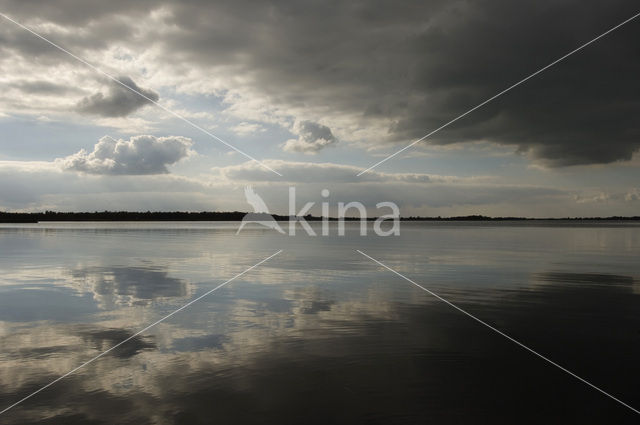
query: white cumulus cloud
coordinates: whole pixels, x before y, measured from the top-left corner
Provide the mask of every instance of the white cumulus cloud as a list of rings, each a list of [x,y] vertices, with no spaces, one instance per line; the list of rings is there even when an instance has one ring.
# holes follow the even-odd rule
[[[191,139],[179,136],[157,137],[149,135],[132,136],[128,141],[121,139],[116,140],[108,136],[104,136],[96,143],[92,152],[88,152],[83,149],[72,155],[57,160],[64,170],[77,171],[91,174],[120,175],[165,174],[169,172],[167,166],[177,162],[193,153]]]

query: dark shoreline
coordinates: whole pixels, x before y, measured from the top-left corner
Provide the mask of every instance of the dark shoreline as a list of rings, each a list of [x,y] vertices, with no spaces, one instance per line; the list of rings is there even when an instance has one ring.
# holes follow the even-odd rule
[[[24,213],[0,212],[0,223],[28,223],[47,222],[96,221],[112,222],[125,221],[241,221],[247,213],[238,211],[230,212],[141,212],[115,211],[91,212],[63,212],[45,211],[47,212]],[[523,217],[491,217],[480,215],[471,215],[467,216],[443,217],[423,217],[417,216],[401,217],[401,221],[561,221],[640,221],[640,216],[624,217],[620,216],[602,217],[529,218]],[[289,221],[290,217],[282,215],[272,215],[276,221]],[[322,217],[308,215],[303,218],[309,221],[321,221]],[[346,221],[359,220],[359,217],[345,217]],[[376,220],[378,217],[369,217],[369,221]],[[328,219],[334,221],[338,218],[332,217]]]

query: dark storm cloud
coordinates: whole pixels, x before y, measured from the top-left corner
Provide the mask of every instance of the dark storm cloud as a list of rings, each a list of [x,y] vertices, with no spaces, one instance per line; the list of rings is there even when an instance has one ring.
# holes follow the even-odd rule
[[[599,163],[628,160],[640,145],[640,122],[636,118],[640,112],[638,73],[640,69],[640,59],[637,40],[640,33],[640,21],[630,24],[541,74],[504,96],[470,115],[433,138],[437,144],[471,140],[487,140],[512,145],[551,166]],[[465,111],[637,12],[631,2],[608,2],[606,7],[592,2],[535,3],[527,6],[513,2],[481,2],[472,15],[466,14],[454,21],[451,33],[439,25],[421,35],[417,41],[425,45],[425,51],[436,53],[421,59],[419,77],[416,81],[427,97],[411,107],[412,112],[397,121],[391,131],[407,138],[416,138]]]
[[[182,35],[162,40],[168,49],[186,60],[206,66],[229,62],[255,77],[256,86],[275,101],[298,107],[302,103],[372,119],[391,120],[387,140],[401,143],[423,135],[637,12],[634,1],[595,2],[573,1],[525,3],[495,0],[475,2],[402,2],[355,2],[315,3],[281,2],[273,4],[224,4],[206,14],[200,5],[175,6],[169,22],[183,29]],[[602,163],[629,159],[640,145],[640,111],[638,75],[640,64],[638,49],[640,22],[633,22],[501,98],[433,137],[431,143],[443,144],[479,140],[487,140],[513,146],[550,165]]]
[[[96,93],[79,101],[77,105],[77,110],[82,113],[94,114],[106,117],[124,117],[134,112],[138,109],[150,103],[150,99],[157,102],[160,96],[154,91],[139,87],[133,80],[128,77],[121,76],[117,79],[135,92],[114,81],[109,81],[109,88],[106,95],[101,92]]]
[[[84,1],[56,0],[35,11],[30,2],[0,1],[5,9],[20,16],[33,16],[70,26],[114,22],[116,17],[144,18],[144,11],[163,11],[144,27],[131,20],[129,26],[140,32],[134,42],[163,51],[156,66],[201,70],[204,75],[215,75],[241,85],[247,95],[260,94],[281,111],[290,111],[294,119],[321,121],[339,135],[370,126],[381,129],[369,143],[406,143],[432,130],[637,12],[637,3],[629,0],[595,1],[562,0],[523,3],[506,0],[456,1],[406,1],[302,2],[206,1],[162,2],[134,6],[129,2],[104,3],[91,10]],[[432,137],[427,143],[443,144],[483,140],[511,146],[551,166],[599,163],[627,160],[640,146],[640,120],[639,47],[640,20],[634,21]],[[142,105],[134,102],[132,109],[116,107],[116,99],[108,100],[86,98],[84,108],[110,116],[123,116]],[[105,31],[91,42],[119,40],[118,31]],[[347,123],[338,134],[335,116]],[[302,110],[309,112],[305,117],[295,115]],[[91,41],[74,41],[89,46]]]

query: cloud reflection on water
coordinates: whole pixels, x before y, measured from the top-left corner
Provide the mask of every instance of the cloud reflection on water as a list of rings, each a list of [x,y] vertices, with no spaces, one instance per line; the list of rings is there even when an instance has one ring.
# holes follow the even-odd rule
[[[400,240],[378,245],[378,241],[315,241],[296,239],[282,257],[233,283],[130,342],[130,346],[102,358],[6,414],[2,419],[11,424],[42,423],[251,423],[421,423],[480,422],[492,423],[589,422],[630,423],[635,419],[583,385],[554,370],[445,305],[351,254],[353,243],[367,243],[420,282],[444,291],[449,299],[630,401],[640,400],[635,378],[639,376],[640,326],[634,262],[635,244],[622,250],[615,244],[625,240],[619,232],[604,238],[586,237],[583,229],[575,230],[582,247],[581,258],[566,249],[567,238],[555,245],[548,235],[573,234],[565,229],[486,229],[434,229],[415,227]],[[10,318],[0,322],[0,399],[11,402],[44,385],[236,273],[261,255],[244,251],[252,243],[260,253],[276,241],[267,234],[255,234],[233,242],[222,233],[188,232],[103,233],[98,248],[86,244],[97,236],[76,234],[66,241],[68,252],[78,254],[71,262],[65,255],[40,267],[37,254],[24,260],[33,263],[30,269],[6,266],[10,276],[18,277],[21,270],[39,282],[33,291],[47,305],[45,277],[73,304],[94,307],[66,322],[47,312],[38,320]],[[3,297],[28,279],[3,288]],[[476,255],[482,245],[488,249]]]

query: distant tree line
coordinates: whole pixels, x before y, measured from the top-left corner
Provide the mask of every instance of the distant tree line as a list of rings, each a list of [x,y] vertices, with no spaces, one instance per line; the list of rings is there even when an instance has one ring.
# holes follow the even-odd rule
[[[66,212],[47,211],[30,213],[0,212],[0,222],[7,223],[33,223],[47,221],[241,221],[246,213],[237,211],[229,212],[154,212],[150,211],[142,212],[119,211],[85,212]],[[418,216],[402,217],[401,221],[495,221],[550,220],[597,221],[625,221],[640,220],[640,216],[626,217],[621,216],[601,217],[535,218],[511,217],[490,217],[482,215],[469,215],[467,216],[443,217],[424,217]],[[274,219],[280,221],[288,221],[290,217],[282,215],[273,215]],[[322,217],[308,215],[303,218],[309,221],[320,221]],[[359,220],[359,217],[346,217],[345,220]],[[367,220],[376,220],[375,216]],[[338,220],[333,217],[329,220]]]

